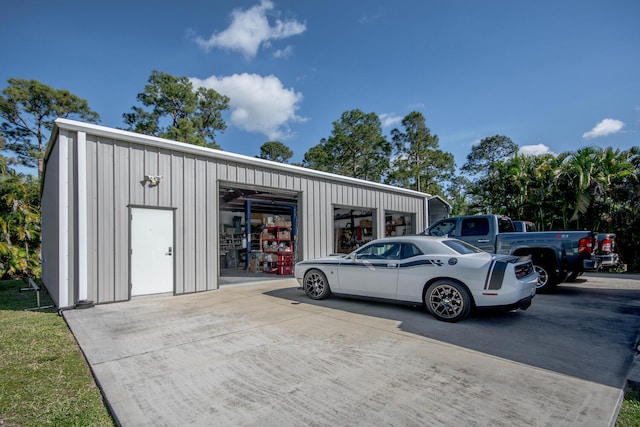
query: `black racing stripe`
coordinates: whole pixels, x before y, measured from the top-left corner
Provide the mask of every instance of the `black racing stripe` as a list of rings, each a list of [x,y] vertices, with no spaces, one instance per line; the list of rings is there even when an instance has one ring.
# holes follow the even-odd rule
[[[378,267],[383,268],[381,267],[387,268],[389,264],[389,262],[368,262],[364,263],[346,263],[340,264],[340,267],[346,267],[365,268]]]
[[[366,263],[358,262],[360,263],[349,262],[319,261],[302,261],[297,264],[302,265],[329,265],[345,267],[387,267],[389,263],[398,263],[400,268],[422,266],[434,266],[438,265],[441,266],[444,264],[428,260],[423,259],[421,260],[417,260],[402,264],[400,264],[400,260],[380,260],[376,262],[368,261]]]
[[[429,260],[417,260],[406,263],[400,265],[401,268],[407,267],[424,266],[432,266],[436,265],[433,261]]]
[[[499,261],[495,263],[495,264],[493,269],[491,273],[491,278],[489,284],[488,289],[494,290],[501,289],[504,278],[505,273],[507,266],[507,262]]]
[[[485,280],[484,288],[485,290],[488,289],[490,277],[491,277],[491,273],[493,269],[494,263],[495,265],[495,260],[492,260],[491,264],[487,272],[487,274]]]

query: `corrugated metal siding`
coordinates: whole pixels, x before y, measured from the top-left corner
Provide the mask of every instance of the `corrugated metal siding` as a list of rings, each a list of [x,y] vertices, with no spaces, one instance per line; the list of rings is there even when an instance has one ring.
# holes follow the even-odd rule
[[[117,141],[114,146],[114,256],[114,300],[126,300],[128,297],[128,287],[120,285],[129,283],[129,211],[128,206],[129,202],[130,176],[128,172],[129,166],[129,150],[127,145]]]
[[[115,287],[120,284],[115,283],[115,237],[114,196],[115,192],[114,185],[114,170],[113,142],[103,143],[97,145],[96,171],[97,189],[97,204],[96,208],[97,220],[98,257],[97,261],[98,293],[98,302],[115,301]]]
[[[184,214],[183,209],[177,208],[174,214],[175,227],[174,244],[175,269],[174,273],[175,277],[175,293],[180,294],[188,292],[185,286],[184,269],[184,258],[185,236],[183,232]],[[169,206],[178,208],[178,200],[182,203],[183,187],[184,162],[182,156],[171,155],[171,163],[172,179],[170,182],[172,198]]]
[[[283,191],[298,193],[298,258],[311,258],[326,255],[334,251],[334,207],[366,208],[374,211],[377,236],[384,235],[385,212],[392,211],[414,213],[416,220],[416,229],[422,229],[425,205],[424,197],[342,180],[338,177],[324,176],[314,177],[306,174],[258,163],[252,163],[250,159],[234,161],[129,142],[124,138],[114,139],[88,134],[86,153],[87,193],[88,263],[87,268],[88,298],[100,303],[125,300],[129,298],[129,206],[173,208],[175,221],[175,293],[180,294],[208,290],[217,288],[218,268],[218,187],[220,182],[265,188],[274,192]],[[144,182],[144,175],[162,175],[161,184],[152,187]],[[53,197],[55,188],[47,188],[52,180],[45,183],[46,199]],[[54,163],[55,153],[54,149],[47,162]],[[56,175],[54,168],[48,165],[50,175]]]
[[[99,248],[100,241],[96,232],[98,228],[98,180],[95,178],[98,173],[97,169],[98,145],[88,137],[86,143],[86,172],[87,182],[86,186],[87,190],[87,204],[86,208],[87,216],[87,248],[88,252],[87,259],[87,298],[92,301],[100,302],[98,274]]]
[[[44,178],[41,205],[42,213],[41,236],[43,244],[42,251],[42,279],[45,285],[56,305],[60,306],[59,295],[59,278],[60,254],[58,250],[60,237],[58,208],[59,206],[59,145],[57,144],[51,151]],[[67,305],[65,301],[63,305]]]

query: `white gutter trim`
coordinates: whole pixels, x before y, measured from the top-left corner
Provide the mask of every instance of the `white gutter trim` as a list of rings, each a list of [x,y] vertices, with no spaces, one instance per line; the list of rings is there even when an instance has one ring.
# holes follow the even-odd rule
[[[86,132],[77,132],[77,172],[78,204],[77,218],[78,230],[78,246],[77,250],[78,258],[78,287],[79,285],[78,298],[79,302],[88,298],[87,262],[88,264],[87,221],[87,184],[86,161]]]

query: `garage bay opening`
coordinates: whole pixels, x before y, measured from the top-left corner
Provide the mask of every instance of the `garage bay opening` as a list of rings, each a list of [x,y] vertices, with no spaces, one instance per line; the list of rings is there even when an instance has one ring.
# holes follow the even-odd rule
[[[265,280],[272,278],[290,277],[293,273],[293,266],[297,258],[297,226],[298,198],[296,193],[285,193],[266,190],[233,187],[220,185],[220,195],[219,252],[220,256],[219,265],[221,284],[230,284],[244,281]]]

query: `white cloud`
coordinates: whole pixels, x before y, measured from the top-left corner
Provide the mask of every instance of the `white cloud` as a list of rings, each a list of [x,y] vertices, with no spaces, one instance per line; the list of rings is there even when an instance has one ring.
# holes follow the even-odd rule
[[[622,121],[614,119],[606,118],[597,124],[594,128],[589,131],[584,133],[582,136],[585,139],[589,139],[601,137],[616,133],[622,130],[625,124]]]
[[[548,154],[555,154],[550,151],[549,147],[543,144],[538,144],[536,145],[528,145],[520,147],[519,152],[520,155],[538,156]]]
[[[274,52],[273,57],[279,59],[285,59],[291,56],[293,49],[291,45],[290,45],[283,49],[279,49]]]
[[[215,47],[240,52],[248,59],[255,57],[261,45],[268,46],[271,40],[283,39],[303,33],[306,29],[306,25],[295,20],[276,20],[273,26],[268,22],[267,12],[274,8],[274,4],[267,0],[263,0],[260,4],[246,10],[234,9],[231,14],[232,18],[231,23],[228,28],[218,33],[214,33],[210,38],[206,40],[199,36],[194,40],[207,51]]]
[[[372,14],[368,13],[364,13],[358,20],[357,22],[360,24],[374,24],[381,20],[384,16],[385,15],[384,11],[380,8],[379,7],[378,11]]]
[[[231,116],[231,124],[243,130],[266,135],[270,139],[284,139],[291,135],[287,124],[294,122],[303,122],[307,120],[295,114],[303,97],[301,93],[285,88],[277,77],[271,75],[266,77],[255,74],[242,73],[224,77],[212,76],[206,79],[190,78],[194,87],[202,87],[211,88],[230,98]]]
[[[394,127],[398,125],[402,122],[403,117],[400,116],[394,113],[383,113],[379,115],[379,117],[381,121],[382,127],[386,128],[389,127]]]

